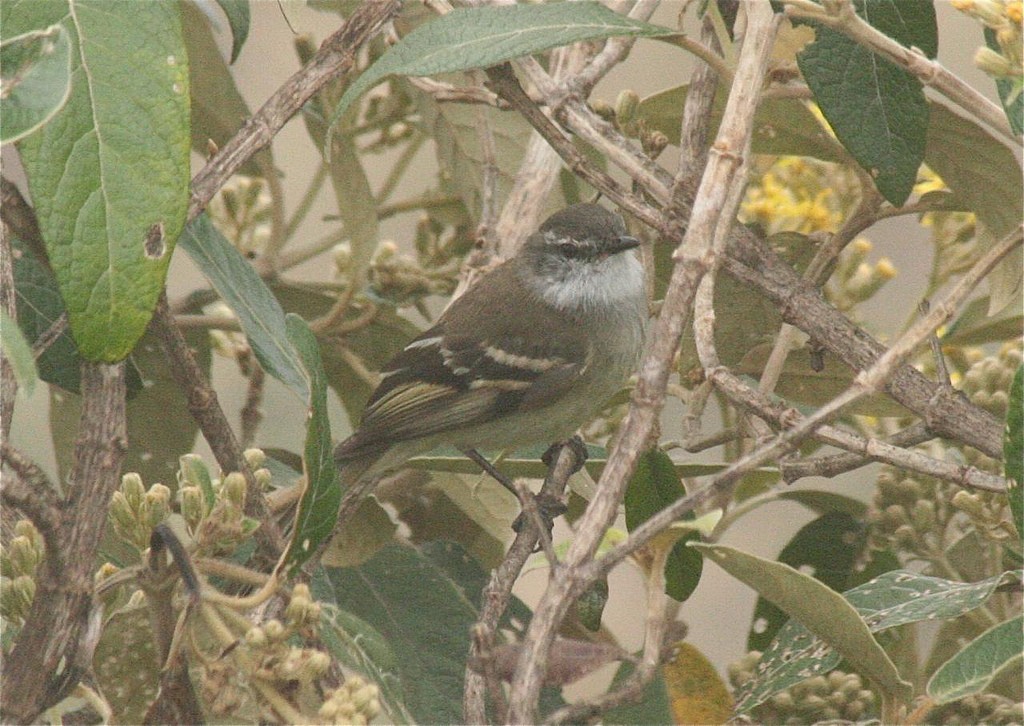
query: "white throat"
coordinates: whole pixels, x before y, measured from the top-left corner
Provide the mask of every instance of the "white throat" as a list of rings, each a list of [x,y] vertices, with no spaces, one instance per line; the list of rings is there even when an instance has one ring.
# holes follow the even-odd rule
[[[634,252],[628,251],[612,255],[600,261],[572,260],[569,265],[559,270],[558,277],[532,274],[528,276],[527,282],[547,303],[560,310],[573,312],[606,313],[625,307],[646,306],[643,267]]]

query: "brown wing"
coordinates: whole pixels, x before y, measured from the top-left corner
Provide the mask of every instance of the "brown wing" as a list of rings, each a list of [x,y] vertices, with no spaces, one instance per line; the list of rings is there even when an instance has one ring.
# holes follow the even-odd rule
[[[382,369],[383,380],[368,402],[358,431],[337,448],[335,455],[340,461],[380,450],[393,443],[485,423],[512,412],[557,404],[559,397],[585,369],[589,346],[578,325],[533,296],[522,300],[499,299],[506,288],[499,280],[487,280],[489,284],[475,286],[453,304],[434,327],[420,335]],[[508,263],[494,270],[491,275],[515,274]]]

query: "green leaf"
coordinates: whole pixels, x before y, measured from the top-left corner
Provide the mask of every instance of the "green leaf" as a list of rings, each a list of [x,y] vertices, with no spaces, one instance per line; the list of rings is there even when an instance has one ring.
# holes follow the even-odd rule
[[[521,115],[467,104],[438,102],[429,94],[414,88],[411,92],[420,113],[421,123],[435,143],[438,162],[442,170],[441,185],[449,186],[458,196],[467,210],[480,210],[484,191],[482,171],[486,162],[479,131],[480,113],[484,115],[494,142],[493,162],[496,180],[495,198],[506,200],[533,130]],[[553,209],[559,208],[559,199],[548,200]]]
[[[879,688],[901,702],[907,702],[912,694],[912,686],[902,679],[884,650],[872,636],[868,626],[851,604],[839,594],[812,578],[786,565],[760,558],[727,546],[694,543],[690,545],[701,551],[731,574],[774,603],[823,641],[835,649]],[[737,707],[737,711],[745,711],[760,702],[750,702],[749,694]],[[766,662],[763,658],[758,673]]]
[[[18,143],[48,254],[68,310],[70,327],[82,356],[89,360],[116,361],[125,358],[145,330],[164,282],[172,251],[186,218],[190,167],[189,144],[188,67],[177,2],[148,2],[133,5],[130,13],[106,0],[60,0],[53,2],[4,2],[0,26],[10,35],[59,23],[71,37],[72,92],[64,108],[41,130]]]
[[[977,214],[980,220],[997,239],[1013,230],[1024,214],[1024,193],[1020,184],[1021,168],[1014,153],[975,122],[954,112],[940,103],[934,101],[930,106],[930,119],[925,156],[926,163],[939,175],[960,201]]]
[[[927,693],[938,704],[948,703],[983,691],[996,676],[1010,665],[1021,660],[1024,649],[1024,616],[1019,616],[995,626],[984,632],[938,669],[929,681],[926,688]]]
[[[642,724],[667,724],[676,723],[673,718],[669,693],[663,674],[658,673],[648,684],[638,699],[624,703],[609,710],[603,714],[602,722],[610,725],[619,724],[625,725]],[[629,662],[623,662],[617,670],[612,683],[612,689],[619,685],[635,671],[635,665]]]
[[[186,46],[190,61],[191,143],[193,151],[204,156],[209,155],[209,141],[222,148],[252,114],[238,90],[234,79],[223,57],[207,18],[193,2],[182,2],[181,7]],[[265,176],[273,171],[272,148],[268,146],[258,152],[241,167],[239,172],[251,176]]]
[[[821,515],[833,512],[845,513],[856,519],[862,518],[867,513],[867,506],[859,500],[843,495],[832,492],[816,490],[796,489],[777,493],[777,499],[796,502]]]
[[[827,161],[844,162],[850,157],[810,111],[801,99],[762,99],[755,114],[751,149],[759,154],[808,156]],[[663,132],[671,143],[679,145],[682,112],[688,90],[687,84],[652,94],[641,101],[637,113],[651,129]],[[725,108],[727,95],[720,86],[714,100],[708,136],[713,139]]]
[[[941,338],[943,345],[964,346],[973,346],[1004,341],[1019,337],[1024,333],[1024,314],[1020,306],[1007,305],[1001,310],[990,316],[988,312],[991,307],[990,297],[986,296],[971,301],[948,330]]]
[[[47,332],[66,311],[55,279],[52,273],[20,239],[12,238],[13,266],[18,322],[23,333],[31,345]],[[74,393],[80,392],[80,373],[81,359],[74,341],[66,328],[36,360],[39,376],[44,381]]]
[[[638,461],[637,466],[628,486],[624,501],[627,530],[633,530],[659,511],[686,495],[686,490],[675,470],[674,462],[663,450],[656,448],[644,453]],[[693,531],[685,534],[673,544],[665,562],[664,573],[666,594],[679,601],[687,600],[698,585],[703,567],[703,559],[699,553],[687,547],[686,542],[701,540],[699,532]],[[684,515],[684,520],[694,520],[693,512]]]
[[[615,13],[599,3],[585,0],[580,2],[469,8],[459,8],[417,28],[386,52],[352,84],[342,97],[331,118],[331,129],[355,100],[366,91],[390,75],[426,76],[433,74],[488,67],[518,57],[528,55],[575,42],[617,36],[655,36],[673,34],[671,30],[630,19]]]
[[[333,459],[330,426],[327,413],[326,379],[321,362],[316,338],[304,320],[295,314],[287,314],[286,321],[288,339],[301,359],[309,391],[306,434],[303,461],[306,484],[299,504],[292,536],[284,562],[292,571],[308,559],[323,540],[330,535],[334,527],[341,498],[338,469]]]
[[[1024,133],[1024,93],[1021,93],[1022,85],[1022,80],[1019,76],[1015,79],[1003,78],[995,78],[997,90],[1013,133],[1018,136]],[[996,31],[986,26],[983,28],[986,45],[997,52],[1002,53],[1002,49],[999,44],[996,35]]]
[[[209,469],[201,456],[193,454],[187,454],[179,457],[179,470],[182,483],[198,487],[202,493],[207,510],[211,512],[216,502],[216,495]]]
[[[486,582],[486,573],[463,555],[458,566],[444,567],[438,562],[449,562],[453,555],[436,559],[426,555],[432,548],[421,551],[406,546],[392,545],[385,548],[365,564],[355,568],[326,569],[337,606],[364,620],[382,634],[394,653],[407,708],[416,722],[433,723],[461,723],[462,684],[471,628],[476,621],[481,583]],[[439,545],[434,548],[458,554],[461,548]]]
[[[211,283],[225,302],[235,313],[262,368],[307,401],[310,397],[309,381],[302,361],[289,340],[284,313],[276,298],[246,260],[216,229],[205,214],[188,224],[179,242]]]
[[[780,553],[778,561],[802,572],[809,574],[832,590],[839,591],[847,587],[854,565],[858,560],[864,545],[864,528],[860,521],[849,514],[840,512],[831,512],[820,517],[801,528]],[[786,612],[761,595],[757,601],[753,617],[753,623],[747,639],[747,650],[765,651],[775,636],[788,619]]]
[[[847,389],[853,382],[855,374],[840,358],[827,351],[821,357],[822,366],[816,366],[809,347],[802,347],[789,353],[775,389],[777,394],[796,404],[816,407],[824,404]],[[885,394],[875,394],[863,398],[850,408],[850,413],[887,417],[907,415],[907,410]],[[756,378],[760,377],[769,358],[773,347],[772,343],[761,343],[749,349],[736,366],[736,372]]]
[[[0,309],[0,352],[12,367],[15,379],[19,387],[23,389],[29,396],[33,392],[38,375],[32,350],[22,333],[16,321],[10,318],[4,310]]]
[[[388,723],[401,724],[413,723],[414,719],[406,709],[395,655],[383,636],[367,622],[327,602],[321,602],[321,626],[320,637],[329,652],[343,665],[370,679],[379,689],[380,701]]]
[[[30,134],[50,120],[67,102],[71,89],[71,43],[66,29],[59,25],[53,25],[43,30],[32,31],[0,42],[0,82],[3,86],[4,118],[0,133],[0,143],[14,142]]]
[[[1020,365],[1016,371],[1010,387],[1003,449],[1005,474],[1012,481],[1007,494],[1014,522],[1019,537],[1024,537],[1024,482],[1024,365]]]
[[[857,611],[872,632],[920,621],[957,617],[983,604],[1000,584],[1014,576],[1007,573],[975,583],[959,583],[900,570],[885,573],[844,593],[846,599]],[[743,684],[736,692],[737,712],[747,712],[773,695],[811,676],[828,672],[840,663],[841,655],[831,649],[824,638],[817,637],[798,622],[791,620],[781,630],[758,664],[755,677]]]
[[[232,64],[236,61],[249,33],[250,17],[249,0],[215,0],[227,18],[232,35],[232,50],[230,60]]]
[[[928,106],[920,81],[908,71],[873,53],[845,35],[821,25],[815,25],[816,39],[797,55],[798,65],[821,110],[841,142],[862,167],[871,174],[880,193],[895,206],[901,206],[910,194],[923,158],[929,119]],[[856,0],[854,6],[858,14],[874,27],[905,45],[921,48],[929,57],[934,57],[937,47],[936,20],[931,0]]]

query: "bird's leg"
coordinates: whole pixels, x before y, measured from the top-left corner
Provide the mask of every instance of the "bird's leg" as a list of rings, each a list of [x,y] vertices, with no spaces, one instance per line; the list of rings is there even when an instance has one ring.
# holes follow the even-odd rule
[[[565,441],[554,444],[549,447],[541,457],[542,462],[550,469],[553,465],[559,452],[565,447],[570,448],[574,456],[574,467],[572,473],[574,474],[581,470],[585,464],[588,458],[588,453],[585,445],[581,437],[577,433]]]
[[[483,471],[494,479],[519,499],[520,495],[511,479],[501,472],[497,470],[489,460],[474,449],[464,449],[463,454],[480,466]],[[554,519],[566,512],[566,506],[560,501],[537,495],[533,495],[538,510],[543,523],[549,535],[553,528]],[[514,531],[519,532],[525,519],[523,511],[513,522],[512,527]],[[525,508],[525,504],[520,500],[521,508]]]

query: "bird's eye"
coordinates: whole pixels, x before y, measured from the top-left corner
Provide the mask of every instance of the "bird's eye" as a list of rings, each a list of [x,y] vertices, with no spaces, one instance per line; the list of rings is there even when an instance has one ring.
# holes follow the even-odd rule
[[[577,256],[578,252],[577,246],[571,243],[566,242],[559,245],[560,252],[567,258],[573,258]]]

